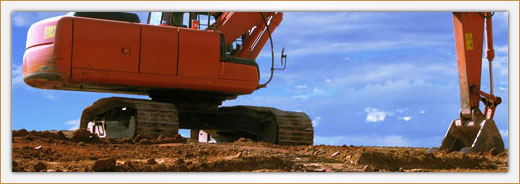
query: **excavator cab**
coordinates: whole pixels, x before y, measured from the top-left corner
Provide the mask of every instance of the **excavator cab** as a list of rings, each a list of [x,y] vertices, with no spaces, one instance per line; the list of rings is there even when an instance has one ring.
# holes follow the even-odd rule
[[[185,25],[184,20],[184,14],[188,14],[184,12],[149,12],[148,17],[147,24],[154,25],[167,25],[181,27],[187,28],[189,27]]]

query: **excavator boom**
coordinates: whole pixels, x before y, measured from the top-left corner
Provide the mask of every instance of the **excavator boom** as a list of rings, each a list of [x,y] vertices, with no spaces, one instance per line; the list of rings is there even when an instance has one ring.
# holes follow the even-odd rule
[[[494,53],[492,43],[492,25],[491,21],[492,13],[486,12],[453,12],[454,29],[458,68],[460,88],[461,103],[460,118],[452,122],[440,148],[445,150],[454,151],[458,151],[464,148],[471,148],[472,151],[485,152],[495,148],[499,152],[504,152],[504,144],[502,139],[493,119],[495,109],[497,105],[501,103],[501,98],[493,95],[492,64]],[[489,61],[490,77],[490,92],[489,94],[481,90],[481,80],[482,58],[484,34],[486,37],[487,42],[486,57]],[[481,100],[485,105],[484,113],[480,110],[479,105]]]

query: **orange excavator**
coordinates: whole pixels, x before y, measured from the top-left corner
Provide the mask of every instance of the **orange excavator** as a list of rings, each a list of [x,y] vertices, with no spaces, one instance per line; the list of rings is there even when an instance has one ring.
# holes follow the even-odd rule
[[[152,138],[159,136],[172,136],[178,133],[178,129],[204,130],[218,141],[230,141],[243,137],[255,140],[279,144],[313,144],[313,130],[310,118],[304,113],[284,111],[272,108],[247,106],[219,107],[224,100],[233,99],[240,95],[249,94],[257,89],[265,87],[271,80],[273,72],[277,68],[271,67],[271,76],[265,84],[259,84],[259,69],[255,59],[278,25],[282,21],[283,13],[275,12],[150,12],[147,24],[142,24],[136,14],[113,12],[96,13],[84,12],[77,12],[68,15],[52,18],[35,23],[29,29],[23,68],[23,78],[28,85],[39,88],[52,89],[148,95],[152,100],[135,99],[114,97],[101,99],[84,109],[81,117],[80,128],[86,128],[102,137],[131,137],[139,135]],[[205,31],[200,29],[204,16],[207,22]],[[285,63],[286,55],[282,53],[282,63]],[[192,130],[192,135],[198,133]]]
[[[69,90],[147,95],[151,100],[113,97],[101,99],[84,109],[82,114],[80,128],[86,128],[102,137],[130,137],[141,135],[152,138],[160,135],[171,136],[178,133],[179,128],[205,131],[218,141],[231,141],[244,137],[259,141],[285,145],[304,144],[313,144],[314,132],[310,118],[304,113],[284,111],[275,108],[246,106],[219,107],[221,103],[264,87],[271,81],[275,69],[271,35],[282,20],[283,14],[278,12],[150,12],[146,24],[142,24],[136,15],[129,13],[107,12],[99,13],[77,12],[63,16],[47,19],[36,23],[29,29],[23,67],[23,79],[29,86],[45,89]],[[486,151],[493,148],[503,152],[503,143],[493,120],[494,111],[501,98],[480,91],[480,77],[484,21],[487,26],[488,56],[492,61],[491,13],[454,13],[454,20],[462,103],[461,119],[453,121],[440,149],[455,151],[468,147],[476,151]],[[266,83],[260,84],[259,70],[255,59],[269,40],[271,44],[272,60],[271,75]],[[479,99],[487,106],[483,115],[479,109]],[[287,57],[282,50],[281,62],[284,69]],[[205,30],[199,29],[205,23]],[[201,16],[207,18],[202,21]]]

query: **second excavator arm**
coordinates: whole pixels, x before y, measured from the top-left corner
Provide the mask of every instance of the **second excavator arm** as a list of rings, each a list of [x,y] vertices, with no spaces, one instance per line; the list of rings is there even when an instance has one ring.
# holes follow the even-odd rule
[[[452,122],[440,148],[449,151],[458,151],[464,148],[470,148],[471,151],[480,152],[485,152],[494,149],[499,152],[504,152],[504,144],[493,118],[496,107],[501,103],[501,98],[493,95],[493,83],[492,62],[494,58],[494,54],[492,42],[492,27],[491,18],[493,14],[488,12],[454,12],[453,17],[457,59],[460,87],[461,105],[460,118]],[[481,80],[482,58],[484,34],[487,41],[486,57],[489,63],[490,77],[490,94],[481,90]],[[481,100],[485,106],[484,113],[480,110],[479,105]]]

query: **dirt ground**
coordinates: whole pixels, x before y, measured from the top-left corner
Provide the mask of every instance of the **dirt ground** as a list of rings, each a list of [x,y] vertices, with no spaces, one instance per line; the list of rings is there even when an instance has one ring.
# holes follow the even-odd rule
[[[242,139],[229,143],[210,144],[193,142],[180,136],[172,137],[160,137],[156,139],[149,139],[138,136],[133,139],[100,139],[85,131],[45,131],[40,132],[21,130],[13,130],[12,149],[12,172],[87,172],[104,171],[127,172],[223,172],[227,171],[236,172],[508,172],[508,153],[498,153],[492,151],[488,153],[467,153],[453,152],[449,153],[438,151],[432,152],[426,148],[382,147],[334,146],[317,145],[309,146],[282,146]]]

